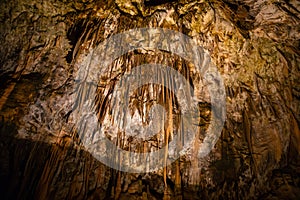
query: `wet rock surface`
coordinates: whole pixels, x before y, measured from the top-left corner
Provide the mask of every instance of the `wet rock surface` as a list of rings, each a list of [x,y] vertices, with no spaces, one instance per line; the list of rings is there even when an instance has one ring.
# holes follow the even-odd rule
[[[0,15],[0,148],[0,192],[3,199],[263,199],[298,199],[300,195],[300,128],[300,78],[299,26],[300,6],[299,1],[248,0],[244,1],[226,0],[222,1],[158,0],[102,1],[86,0],[66,1],[62,0],[34,1],[15,0],[11,1],[2,0]],[[208,52],[223,78],[226,90],[226,120],[221,136],[209,155],[201,159],[193,158],[191,153],[183,156],[167,168],[148,173],[138,174],[121,172],[107,167],[92,156],[83,146],[77,133],[73,97],[77,87],[75,77],[85,55],[110,36],[132,28],[156,27],[172,29],[188,35]],[[111,72],[102,76],[97,93],[97,99],[99,122],[107,115],[110,95],[120,76],[133,67],[148,62],[164,63],[179,71],[188,79],[197,83],[197,78],[188,62],[165,52],[138,51],[129,53],[119,58],[110,66]],[[139,151],[149,151],[151,145],[157,147],[163,142],[156,139],[142,142],[133,138],[125,139]],[[147,101],[149,88],[145,87],[140,90],[144,95],[133,95],[133,111],[143,112],[143,104],[150,106],[150,101],[140,102],[135,100],[141,98]],[[210,114],[210,102],[204,99],[201,105],[200,125],[205,131],[209,123]],[[172,105],[169,111],[175,115],[178,110],[177,102],[171,98],[167,101],[162,101],[162,105]],[[119,132],[114,132],[117,142],[125,138]],[[169,95],[161,94],[162,99]]]

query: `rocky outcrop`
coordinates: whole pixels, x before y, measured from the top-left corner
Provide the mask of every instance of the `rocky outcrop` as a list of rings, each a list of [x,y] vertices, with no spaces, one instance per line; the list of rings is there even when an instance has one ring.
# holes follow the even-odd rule
[[[300,195],[300,163],[299,158],[300,148],[300,99],[299,64],[300,60],[299,43],[299,12],[300,6],[297,1],[247,0],[242,2],[233,0],[214,1],[204,0],[194,1],[148,0],[108,0],[104,1],[88,0],[65,1],[61,0],[36,1],[18,0],[9,1],[3,0],[1,4],[0,19],[1,23],[0,30],[0,133],[0,175],[1,193],[5,199],[242,199],[297,199]],[[157,27],[170,29],[186,34],[206,50],[223,78],[226,92],[226,120],[221,136],[209,155],[200,159],[191,156],[193,152],[182,156],[171,165],[153,172],[137,174],[118,171],[110,168],[100,162],[82,145],[76,125],[76,105],[74,105],[74,96],[81,87],[76,80],[76,74],[82,65],[86,56],[103,41],[113,35],[133,28]],[[105,116],[110,116],[109,107],[111,95],[116,83],[125,72],[141,64],[155,62],[165,64],[172,67],[193,82],[197,82],[197,75],[193,74],[193,66],[184,60],[167,52],[140,50],[130,52],[114,61],[110,68],[110,73],[104,74],[98,84],[96,104],[99,123],[103,123]],[[130,143],[135,150],[142,152],[151,150],[151,146],[160,147],[168,136],[145,141],[129,138],[117,132],[112,132],[118,137],[110,139],[120,145]],[[167,115],[175,120],[179,109],[177,99],[173,98],[171,92],[158,93],[154,96],[168,109]],[[144,105],[152,105],[148,98],[149,88],[145,87],[132,97],[133,113],[137,111],[141,115]],[[205,131],[208,126],[211,115],[210,102],[205,100],[199,106],[201,114],[198,125]],[[156,92],[162,88],[154,88]],[[120,147],[127,149],[126,145]]]

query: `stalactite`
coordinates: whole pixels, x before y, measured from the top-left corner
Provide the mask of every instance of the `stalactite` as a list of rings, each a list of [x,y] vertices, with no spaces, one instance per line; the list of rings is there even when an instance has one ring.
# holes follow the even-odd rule
[[[243,118],[244,122],[244,127],[246,138],[245,136],[247,144],[249,149],[250,155],[250,157],[253,163],[253,174],[257,174],[257,167],[256,162],[254,158],[254,154],[252,146],[252,142],[251,129],[251,124],[250,124],[247,112],[244,112]]]
[[[295,0],[261,1],[248,0],[242,3],[234,0],[215,1],[129,0],[117,0],[35,1],[10,0],[1,2],[0,21],[0,158],[0,194],[6,199],[214,199],[294,199],[298,197],[300,139],[299,120],[299,21],[299,5]],[[202,158],[197,157],[212,116],[211,98],[203,75],[196,72],[197,67],[178,55],[157,49],[137,49],[121,56],[104,68],[102,60],[97,60],[97,46],[112,36],[137,27],[159,27],[165,29],[178,30],[189,37],[208,53],[212,64],[216,66],[222,77],[226,88],[226,120],[221,137],[208,155]],[[195,98],[201,114],[192,119],[199,121],[200,132],[196,137],[193,148],[173,163],[169,163],[173,155],[173,142],[177,143],[174,154],[179,153],[189,136],[184,131],[182,99],[172,91],[179,86],[168,71],[154,76],[165,86],[151,84],[142,86],[130,94],[126,90],[119,98],[129,97],[128,109],[121,106],[113,94],[121,78],[140,65],[153,63],[171,67],[182,75],[188,83],[188,92],[193,90],[192,99],[184,99],[190,105]],[[117,147],[126,151],[141,153],[163,150],[162,157],[150,159],[170,165],[152,172],[137,174],[118,172],[101,163],[84,145],[83,136],[92,125],[86,122],[86,118],[77,119],[81,111],[88,112],[86,103],[91,103],[91,109],[97,113],[97,119],[106,138]],[[136,134],[146,135],[139,128],[150,124],[149,112],[156,103],[167,111],[161,120],[161,130],[150,138],[144,139],[126,132],[130,118],[137,124]],[[126,162],[139,164],[147,158],[146,154],[140,154],[140,160],[127,155],[122,157],[118,151],[99,146],[100,152],[106,152],[118,169]],[[89,74],[102,72],[94,84],[85,79],[77,80],[77,72],[86,67]],[[187,53],[192,47],[183,45],[176,47]],[[84,59],[91,54],[93,62],[87,63]],[[93,129],[91,140],[97,139],[97,132]],[[86,102],[95,91],[96,95],[92,102]],[[96,70],[92,72],[88,69],[91,64]],[[120,87],[125,87],[127,83],[123,82]],[[114,52],[106,52],[107,57]],[[175,136],[179,136],[177,141],[173,141]]]
[[[115,200],[119,199],[120,198],[121,190],[122,192],[121,185],[121,172],[119,172],[121,171],[117,172],[117,176],[115,190],[115,194],[114,196]]]

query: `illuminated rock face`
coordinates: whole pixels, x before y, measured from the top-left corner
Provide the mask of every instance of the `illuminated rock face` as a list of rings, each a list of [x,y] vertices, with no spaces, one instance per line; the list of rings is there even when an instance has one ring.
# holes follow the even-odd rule
[[[1,2],[0,25],[0,121],[0,146],[0,193],[7,199],[177,199],[254,199],[296,199],[300,196],[299,187],[300,106],[299,102],[300,92],[299,11],[300,7],[298,1],[246,1],[241,4],[234,0],[218,1],[158,1],[124,0],[106,1],[85,1],[81,0],[69,2],[51,0],[42,2],[14,0]],[[189,152],[167,167],[153,172],[136,174],[113,170],[97,160],[83,146],[78,135],[79,130],[76,119],[76,109],[84,102],[73,102],[75,94],[87,94],[84,90],[80,93],[76,76],[81,66],[87,65],[84,59],[94,48],[111,36],[134,28],[165,28],[180,32],[189,36],[210,55],[212,61],[222,76],[226,92],[226,119],[221,136],[209,155],[202,158],[195,157],[194,152]],[[211,110],[210,95],[206,88],[201,86],[201,76],[194,73],[194,66],[178,56],[162,51],[153,51],[141,49],[126,54],[113,62],[106,73],[101,74],[96,92],[95,106],[99,124],[111,123],[108,112],[112,93],[121,76],[133,68],[146,63],[155,63],[167,65],[180,72],[194,86],[195,96],[200,102],[199,126],[202,131],[194,145],[196,149],[200,145],[211,119]],[[154,99],[166,110],[165,116],[171,118],[158,136],[143,140],[134,137],[134,132],[129,132],[127,136],[117,130],[111,130],[107,137],[121,148],[138,152],[146,152],[166,145],[166,138],[172,139],[170,130],[176,129],[176,117],[180,111],[182,98],[175,98],[171,91],[158,86],[146,86],[133,93],[131,98],[132,124],[128,129],[139,129],[138,123],[150,123],[147,117]],[[163,120],[154,119],[152,123],[163,124]]]

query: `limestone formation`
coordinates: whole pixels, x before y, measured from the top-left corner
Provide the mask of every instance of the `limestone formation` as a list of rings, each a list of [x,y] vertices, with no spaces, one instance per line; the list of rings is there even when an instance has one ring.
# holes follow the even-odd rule
[[[298,199],[300,195],[300,112],[300,3],[296,0],[220,0],[77,0],[73,1],[59,0],[38,1],[34,0],[1,0],[0,16],[0,199],[7,199],[278,199]],[[85,104],[84,97],[90,95],[89,86],[80,83],[75,76],[82,66],[87,66],[86,57],[100,44],[116,34],[139,28],[164,28],[180,32],[188,36],[208,53],[223,79],[226,93],[226,119],[220,138],[207,156],[198,158],[193,151],[183,155],[169,166],[146,173],[133,173],[118,171],[107,166],[95,158],[85,147],[78,132],[86,129],[77,126],[76,111]],[[127,53],[114,60],[107,69],[101,68],[102,60],[94,59],[100,77],[96,85],[94,104],[99,124],[110,123],[116,107],[110,106],[113,92],[121,77],[139,65],[150,63],[164,64],[180,72],[193,86],[201,115],[195,116],[202,131],[194,144],[196,149],[200,146],[212,117],[210,97],[207,87],[201,86],[202,76],[196,73],[194,65],[178,56],[162,50],[138,49]],[[154,123],[163,128],[161,133],[145,140],[136,137],[133,131],[128,136],[108,125],[106,135],[113,143],[127,151],[148,152],[167,146],[166,155],[179,121],[183,99],[175,98],[175,94],[161,86],[145,85],[134,92],[129,102],[133,124],[129,129],[139,131],[139,123],[150,123],[149,113],[158,111],[150,108],[156,102],[167,110],[161,118],[152,119]],[[173,85],[169,76],[164,80]],[[117,152],[110,152],[113,159]],[[121,159],[116,162],[127,162]],[[169,118],[166,124],[164,118]]]

